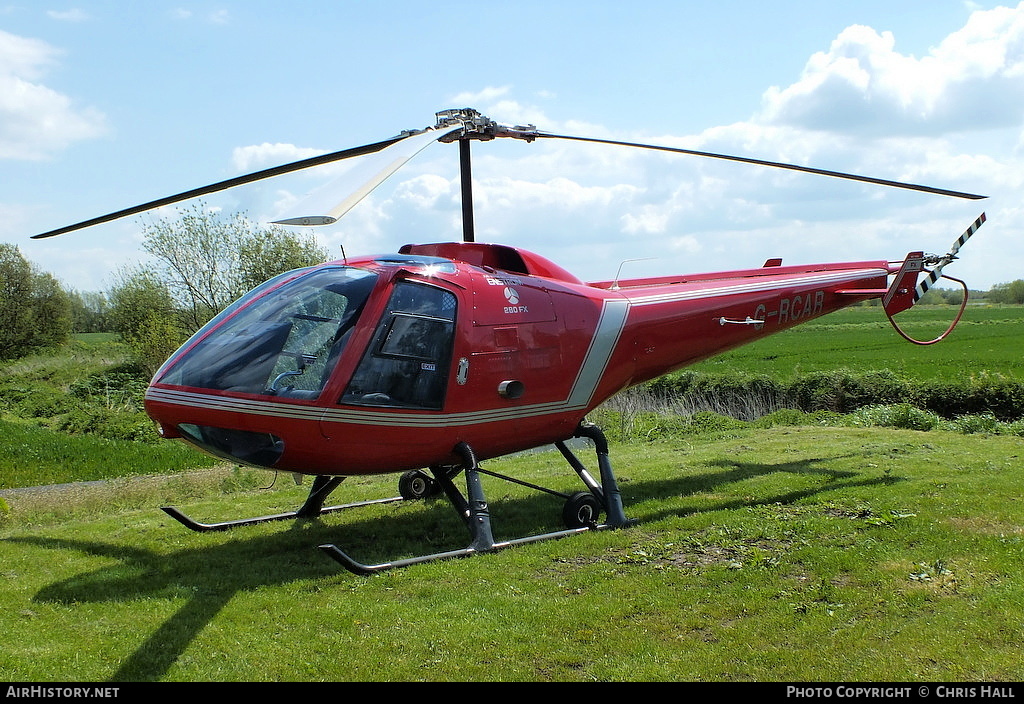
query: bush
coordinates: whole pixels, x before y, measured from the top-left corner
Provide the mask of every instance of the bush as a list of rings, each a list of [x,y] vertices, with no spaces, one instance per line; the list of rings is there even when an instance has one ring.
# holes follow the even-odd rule
[[[1008,422],[1024,418],[1024,382],[987,378],[958,382],[930,383],[912,382],[888,370],[856,373],[843,369],[802,375],[787,384],[762,375],[735,374],[706,374],[689,371],[655,380],[644,386],[661,407],[673,407],[679,412],[691,413],[700,410],[707,410],[750,421],[787,408],[807,413],[824,412],[847,414],[871,406],[906,406],[904,422],[912,426],[926,421],[921,417],[910,417],[908,408],[915,408],[948,420],[967,415],[991,414],[999,421]]]
[[[187,337],[168,287],[151,271],[141,268],[123,270],[119,275],[120,281],[112,288],[109,296],[111,303],[110,317],[113,326],[131,351],[134,362],[151,375]]]
[[[134,361],[148,373],[151,377],[160,367],[185,341],[186,335],[173,317],[167,317],[154,314],[145,319],[134,337],[127,342],[132,352]]]
[[[46,418],[73,411],[79,405],[76,401],[66,394],[54,389],[44,387],[33,389],[18,395],[11,405],[11,409],[15,415],[24,418]]]
[[[725,374],[716,375],[684,372],[680,374],[661,378],[651,382],[645,387],[660,406],[672,406],[679,413],[689,414],[707,411],[744,420],[753,420],[788,406],[786,387],[767,375]]]
[[[853,425],[861,425],[871,427],[887,427],[912,430],[925,431],[932,430],[939,425],[940,419],[935,415],[906,403],[900,403],[892,405],[865,406],[849,414],[848,422]]]
[[[907,382],[888,370],[881,370],[863,373],[853,373],[845,369],[826,372],[818,372],[799,377],[789,386],[788,395],[797,408],[807,411],[825,410],[840,413],[849,413],[863,406],[899,403],[910,397],[910,388]]]
[[[160,439],[152,421],[142,412],[128,413],[92,406],[84,406],[55,418],[50,424],[53,429],[72,434],[90,435],[112,440],[154,442]]]
[[[1006,434],[1020,436],[1024,436],[1024,420],[1020,420],[1010,423],[1005,423],[1005,430]]]
[[[965,434],[986,433],[994,434],[1000,431],[1000,424],[993,414],[982,414],[978,415],[966,415],[958,418],[952,421],[954,428],[958,431]]]
[[[690,416],[686,427],[690,432],[699,433],[716,432],[745,427],[747,423],[743,421],[730,417],[707,411],[695,413]]]
[[[1007,421],[1024,418],[1024,384],[1012,381],[996,381],[984,380],[964,384],[948,383],[936,384],[919,390],[917,394],[918,405],[948,419],[952,419],[960,416],[990,413],[1000,420]]]
[[[148,385],[147,380],[138,373],[127,371],[109,371],[92,375],[72,384],[69,390],[72,396],[111,409],[142,410],[145,391]]]

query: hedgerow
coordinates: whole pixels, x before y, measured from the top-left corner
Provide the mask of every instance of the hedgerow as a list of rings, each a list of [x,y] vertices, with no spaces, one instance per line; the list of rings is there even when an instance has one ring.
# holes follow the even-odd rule
[[[832,371],[807,373],[786,382],[766,376],[738,373],[711,374],[689,371],[663,377],[644,386],[645,391],[663,404],[667,402],[680,406],[701,404],[717,412],[747,420],[781,409],[792,409],[809,413],[820,411],[848,414],[865,407],[901,404],[932,413],[943,419],[951,420],[968,415],[974,416],[991,415],[996,421],[1009,422],[1024,419],[1024,383],[1005,379],[966,379],[955,382],[924,382],[903,377],[889,370],[858,372],[841,369]],[[759,408],[765,413],[750,413]]]

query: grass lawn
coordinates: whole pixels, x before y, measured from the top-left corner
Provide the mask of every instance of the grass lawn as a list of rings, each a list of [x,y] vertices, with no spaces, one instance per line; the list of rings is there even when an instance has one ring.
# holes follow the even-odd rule
[[[370,577],[350,576],[314,548],[334,542],[365,563],[465,546],[466,531],[445,501],[403,502],[337,513],[306,523],[277,523],[212,534],[191,533],[159,512],[160,505],[175,504],[202,521],[272,513],[297,507],[308,490],[283,477],[222,467],[168,477],[127,479],[72,489],[6,494],[0,524],[0,609],[5,615],[0,679],[11,682],[152,681],[1022,681],[1021,643],[1024,638],[1024,526],[1020,437],[866,428],[775,427],[749,428],[612,445],[612,454],[633,528],[538,543],[462,560],[425,564]],[[484,477],[497,540],[558,528],[559,499]],[[575,490],[575,480],[557,452],[487,462],[485,468],[557,488]],[[394,495],[395,476],[346,481],[332,499],[343,502]]]

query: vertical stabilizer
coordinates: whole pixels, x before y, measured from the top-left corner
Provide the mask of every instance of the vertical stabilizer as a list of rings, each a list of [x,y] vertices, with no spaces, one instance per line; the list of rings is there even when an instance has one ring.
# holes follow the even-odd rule
[[[909,253],[882,300],[885,312],[890,317],[908,309],[913,306],[917,299],[916,290],[918,276],[924,269],[924,253],[919,251]]]

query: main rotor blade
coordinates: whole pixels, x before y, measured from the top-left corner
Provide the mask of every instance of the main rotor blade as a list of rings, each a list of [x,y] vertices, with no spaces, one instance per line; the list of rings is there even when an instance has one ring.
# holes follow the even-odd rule
[[[379,151],[409,137],[407,133],[387,140],[313,157],[251,173],[155,200],[67,226],[32,236],[32,239],[47,238],[115,220],[167,205],[257,181],[301,170]]]
[[[452,131],[442,129],[423,132],[391,145],[364,159],[350,170],[331,182],[311,192],[297,206],[288,209],[296,214],[272,222],[275,224],[306,226],[325,225],[334,223],[417,154]]]
[[[948,196],[973,200],[985,199],[987,196],[973,194],[921,185],[821,169],[765,160],[663,146],[604,139],[552,134],[537,132],[537,138],[552,138],[623,146],[678,153],[785,169],[801,172],[875,184]]]

